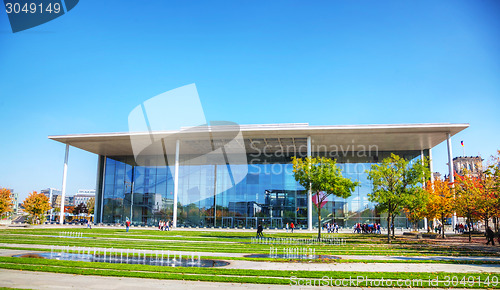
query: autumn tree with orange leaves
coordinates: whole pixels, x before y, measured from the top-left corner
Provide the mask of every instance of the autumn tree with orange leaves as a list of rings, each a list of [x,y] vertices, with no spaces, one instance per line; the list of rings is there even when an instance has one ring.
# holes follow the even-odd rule
[[[479,195],[477,201],[478,202],[477,207],[476,213],[479,219],[484,220],[486,229],[489,225],[489,219],[498,215],[497,196],[494,186],[494,176],[489,171],[485,171],[481,176],[477,178],[479,185]]]
[[[47,196],[42,193],[38,193],[34,190],[24,201],[22,205],[27,213],[29,213],[29,223],[33,224],[36,223],[43,223],[45,219],[45,213],[50,209],[49,200]]]
[[[458,215],[466,218],[467,224],[471,225],[476,220],[481,219],[480,209],[483,196],[483,187],[480,181],[480,179],[466,174],[462,176],[460,175],[455,175],[455,187],[456,193],[454,207]],[[471,240],[471,229],[469,229],[469,243]]]
[[[445,219],[451,217],[454,212],[454,204],[455,200],[453,190],[451,189],[451,185],[448,180],[439,180],[439,179],[432,182],[428,182],[426,186],[426,191],[429,195],[428,202],[426,208],[427,216],[430,220],[435,218],[440,220],[442,225],[444,226],[445,222]],[[442,237],[445,237],[443,228],[442,233]]]
[[[484,181],[485,190],[485,194],[489,197],[488,206],[492,207],[491,216],[492,214],[495,230],[498,234],[499,230],[499,226],[498,226],[500,215],[500,150],[498,150],[496,156],[491,156],[490,164],[487,168],[483,175],[485,176]]]
[[[13,202],[11,196],[11,191],[8,189],[4,188],[0,188],[0,216],[3,216],[4,214],[9,212],[12,211]]]

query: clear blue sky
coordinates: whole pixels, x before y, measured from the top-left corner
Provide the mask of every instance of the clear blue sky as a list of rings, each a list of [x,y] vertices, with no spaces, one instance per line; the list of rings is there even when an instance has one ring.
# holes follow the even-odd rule
[[[500,148],[499,126],[500,121],[500,4],[497,0],[389,1],[167,1],[83,0],[71,11],[58,19],[32,29],[14,34],[10,30],[6,11],[0,11],[0,97],[1,149],[0,186],[13,188],[24,198],[29,191],[50,187],[61,188],[64,145],[47,139],[47,135],[127,131],[127,116],[136,105],[160,93],[195,82],[208,120],[226,120],[242,124],[307,122],[314,125],[349,124],[432,123],[437,122],[470,123],[471,127],[453,138],[454,156],[461,155],[460,141],[465,140],[466,155],[481,155],[486,158]],[[95,186],[97,156],[72,148],[70,155],[68,193]],[[437,171],[446,173],[446,147],[444,143],[434,149],[434,166]]]

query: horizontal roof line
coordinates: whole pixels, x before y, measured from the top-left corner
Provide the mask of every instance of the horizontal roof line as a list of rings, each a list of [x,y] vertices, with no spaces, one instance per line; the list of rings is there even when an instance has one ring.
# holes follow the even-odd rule
[[[448,128],[452,127],[457,128],[465,128],[469,127],[469,123],[428,123],[406,124],[383,124],[361,125],[308,125],[308,123],[292,123],[288,124],[267,124],[245,125],[223,125],[211,126],[189,127],[182,128],[181,130],[161,131],[152,131],[153,134],[169,134],[182,132],[185,133],[192,133],[208,131],[209,132],[219,129],[222,131],[232,131],[227,129],[234,128],[243,132],[250,131],[262,131],[281,130],[286,131],[319,130],[351,130],[380,129],[414,129],[418,128],[422,129],[427,128]],[[91,137],[120,136],[127,137],[133,135],[145,135],[150,133],[146,131],[141,132],[123,132],[101,133],[87,133],[79,134],[57,135],[51,135],[47,137],[50,139],[64,138]]]

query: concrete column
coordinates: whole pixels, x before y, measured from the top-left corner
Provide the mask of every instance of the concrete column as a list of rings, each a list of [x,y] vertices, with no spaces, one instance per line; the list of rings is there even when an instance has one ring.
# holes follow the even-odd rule
[[[421,160],[421,164],[424,165],[424,152],[422,148],[420,156]],[[426,182],[425,177],[423,177],[423,185],[424,189],[425,187]]]
[[[62,191],[61,198],[60,217],[60,224],[62,225],[64,221],[65,214],[64,210],[64,206],[66,190],[67,172],[68,162],[69,148],[69,144],[67,144],[66,143],[64,164],[63,173]]]
[[[312,221],[312,193],[311,186],[308,190],[307,200],[308,218],[308,230],[312,231],[313,230]],[[310,157],[312,156],[312,151],[311,138],[312,137],[308,136],[307,141],[307,156]]]
[[[99,223],[102,223],[103,221],[103,216],[104,198],[105,179],[106,174],[106,170],[107,156],[105,155],[103,159],[102,179],[101,187],[101,191],[100,210]],[[94,210],[94,220],[96,216],[96,213]],[[95,202],[97,205],[97,198]],[[98,197],[96,194],[96,198]]]
[[[449,177],[449,181],[452,185],[452,188],[454,188],[454,176],[453,163],[452,150],[451,137],[450,133],[447,133],[447,139],[448,159]],[[453,215],[452,221],[452,225],[453,229],[454,230],[456,223],[457,218],[455,212]]]
[[[53,192],[52,188],[49,188],[49,199],[50,209],[49,222],[52,222],[53,214],[53,210],[52,206],[53,206],[52,202],[53,198]]]
[[[422,148],[420,156],[421,158],[421,162],[423,166],[424,164],[424,151]],[[424,224],[424,230],[427,230],[427,219],[425,216],[423,220]],[[423,188],[425,188],[426,184],[425,186],[426,182],[425,177],[423,179]],[[431,174],[432,176],[432,173]]]
[[[180,140],[177,140],[176,143],[175,163],[174,180],[174,190],[173,211],[173,227],[177,227],[177,209],[178,197],[178,193],[179,165],[179,156],[180,144]]]
[[[431,173],[430,180],[432,182],[434,182],[433,167],[432,153],[432,149],[430,147],[429,152],[429,169]]]

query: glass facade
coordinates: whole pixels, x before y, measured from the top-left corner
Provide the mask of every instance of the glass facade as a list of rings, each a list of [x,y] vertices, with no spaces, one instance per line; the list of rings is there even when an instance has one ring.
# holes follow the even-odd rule
[[[248,154],[248,164],[244,164],[228,166],[223,164],[192,164],[186,159],[179,168],[177,214],[177,225],[195,227],[220,227],[255,228],[260,221],[266,228],[281,228],[292,222],[299,228],[307,228],[307,191],[295,181],[291,161],[293,154],[255,158],[252,154]],[[159,220],[173,220],[174,204],[174,166],[157,166],[155,160],[162,157],[151,157],[148,162],[149,166],[137,166],[133,156],[107,157],[101,156],[99,164],[99,184],[98,189],[97,222],[110,223],[124,223],[128,217],[134,225],[157,225]],[[343,176],[360,182],[361,186],[357,186],[351,197],[344,199],[330,196],[322,209],[322,222],[335,222],[344,227],[352,227],[355,223],[379,222],[384,226],[386,217],[376,212],[375,205],[367,200],[372,187],[365,171],[369,169],[371,165],[388,156],[392,152],[377,152],[376,156],[358,156],[354,153],[348,156],[337,157],[327,156],[336,159],[342,169]],[[420,160],[421,151],[399,151],[394,153],[411,160]],[[236,183],[230,177],[236,170],[247,174],[242,180]],[[408,225],[405,217],[399,217],[396,221],[396,227]],[[318,224],[316,206],[313,205],[313,226]],[[312,156],[321,156],[326,154],[313,151]],[[298,158],[305,155],[297,154]],[[429,154],[425,149],[424,154]]]

